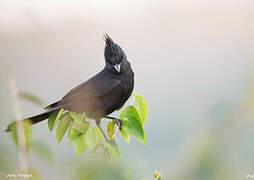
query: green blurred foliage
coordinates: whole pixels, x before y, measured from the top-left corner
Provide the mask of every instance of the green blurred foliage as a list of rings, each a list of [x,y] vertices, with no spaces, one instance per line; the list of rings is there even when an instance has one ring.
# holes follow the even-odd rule
[[[28,118],[28,120],[23,121],[19,122],[21,127],[22,125],[23,127],[19,130],[23,130],[24,136],[24,145],[27,150],[28,150],[30,143],[32,139],[32,132],[31,123]],[[18,133],[19,124],[15,123],[13,123],[10,127],[10,129],[13,140],[18,148],[19,144],[20,146],[19,141],[21,141],[21,139]]]
[[[128,173],[127,172],[127,168],[124,166],[120,164],[113,163],[109,161],[100,159],[94,159],[90,160],[84,160],[85,162],[80,165],[79,166],[73,173],[73,179],[80,180],[131,180],[133,177],[134,176]]]
[[[15,165],[11,162],[13,162],[13,157],[16,157],[11,154],[11,153],[12,152],[7,149],[8,145],[5,142],[1,141],[0,142],[0,163],[1,161],[0,166],[0,176],[1,174],[2,173],[7,172]]]
[[[54,159],[53,155],[51,151],[47,145],[48,144],[44,144],[46,143],[39,141],[41,140],[32,140],[31,145],[30,143],[30,148],[36,152],[41,157],[45,160],[49,162],[51,164],[53,163]]]
[[[45,107],[45,103],[42,99],[35,95],[29,92],[25,91],[21,91],[20,93],[19,91],[19,96],[20,98],[32,103],[33,104],[37,105],[41,107]]]

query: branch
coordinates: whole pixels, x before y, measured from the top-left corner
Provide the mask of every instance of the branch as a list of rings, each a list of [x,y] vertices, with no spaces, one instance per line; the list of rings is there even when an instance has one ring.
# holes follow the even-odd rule
[[[19,152],[19,157],[21,170],[25,173],[29,172],[28,171],[27,155],[26,146],[26,142],[25,138],[24,127],[22,121],[18,121],[23,119],[22,111],[19,102],[19,97],[18,90],[15,79],[14,77],[10,77],[9,80],[9,85],[11,96],[13,107],[13,111],[15,115],[15,119],[17,120],[17,129]]]

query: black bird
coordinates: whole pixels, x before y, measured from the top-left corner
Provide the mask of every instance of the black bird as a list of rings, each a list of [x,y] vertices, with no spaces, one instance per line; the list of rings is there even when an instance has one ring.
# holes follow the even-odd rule
[[[104,69],[94,76],[85,82],[68,92],[61,100],[54,103],[46,107],[47,111],[41,114],[27,118],[25,118],[30,120],[33,125],[44,120],[48,118],[51,113],[55,111],[59,111],[61,109],[67,110],[78,113],[85,113],[88,117],[96,120],[97,125],[99,125],[102,118],[106,118],[115,119],[107,115],[122,107],[131,95],[133,90],[134,84],[134,74],[125,54],[121,47],[115,43],[113,41],[107,34],[104,35],[105,45],[104,55],[105,59],[105,65]],[[10,126],[13,124],[10,124],[5,131],[10,131]]]

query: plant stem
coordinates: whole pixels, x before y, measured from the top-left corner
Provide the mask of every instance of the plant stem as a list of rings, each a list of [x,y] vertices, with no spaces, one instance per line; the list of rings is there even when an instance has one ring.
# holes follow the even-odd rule
[[[10,77],[9,81],[9,85],[11,96],[13,107],[13,111],[15,115],[15,119],[17,120],[17,129],[19,152],[19,158],[21,171],[25,173],[28,173],[27,153],[26,146],[24,128],[23,123],[20,121],[18,121],[23,119],[22,111],[20,107],[19,101],[18,90],[14,77]]]

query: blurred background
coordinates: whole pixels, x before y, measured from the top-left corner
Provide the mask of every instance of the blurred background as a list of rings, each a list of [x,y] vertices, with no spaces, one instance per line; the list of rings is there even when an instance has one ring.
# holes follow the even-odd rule
[[[1,0],[0,5],[0,111],[1,117],[0,126],[2,131],[14,117],[8,82],[10,76],[15,77],[19,90],[33,93],[44,100],[48,104],[60,99],[70,89],[86,80],[102,69],[104,65],[104,42],[101,35],[108,33],[125,51],[135,73],[135,91],[144,95],[149,103],[149,114],[145,129],[147,136],[147,145],[143,145],[132,138],[128,146],[119,134],[118,141],[122,156],[121,165],[112,165],[113,172],[121,173],[124,168],[134,179],[151,178],[155,169],[159,169],[163,175],[163,179],[191,179],[195,180],[216,179],[245,179],[250,175],[254,175],[254,145],[252,141],[254,137],[254,22],[254,2],[250,0],[212,0],[208,1],[196,0],[189,1],[183,0],[158,1],[154,0],[125,1],[115,0],[82,0],[74,1],[46,0],[42,1],[8,0]],[[77,157],[72,145],[65,140],[58,144],[54,133],[50,134],[45,121],[33,127],[33,137],[47,144],[52,152],[55,161],[49,164],[35,154],[29,154],[29,165],[36,170],[41,179],[72,179],[76,174],[74,169],[80,164],[94,159],[86,151],[81,157]],[[9,135],[1,133],[0,144],[0,180],[9,172],[17,170],[19,166],[17,150]],[[22,100],[21,105],[24,117],[42,112],[41,108]],[[101,169],[95,166],[94,171],[112,167],[101,163],[96,163],[101,165]],[[116,179],[120,178],[115,174]]]

